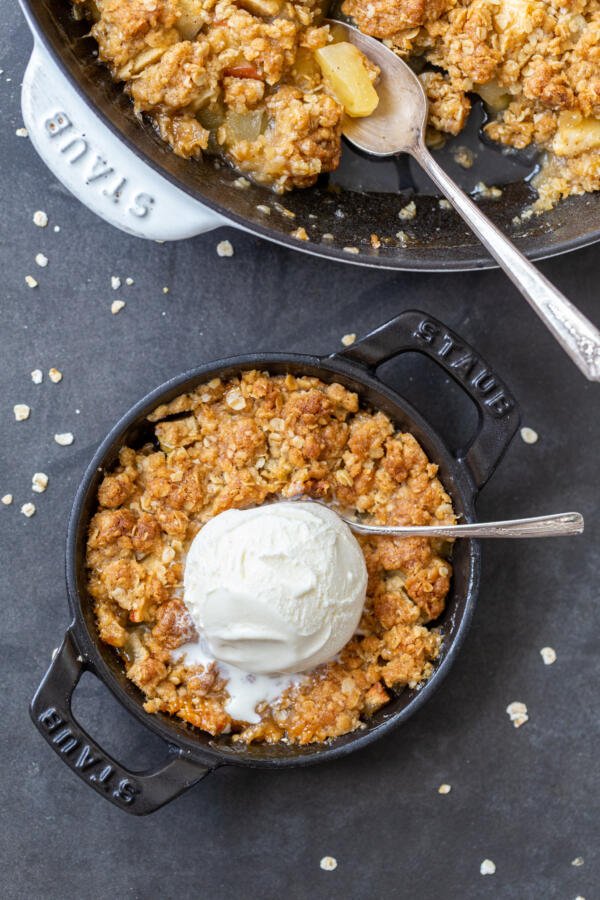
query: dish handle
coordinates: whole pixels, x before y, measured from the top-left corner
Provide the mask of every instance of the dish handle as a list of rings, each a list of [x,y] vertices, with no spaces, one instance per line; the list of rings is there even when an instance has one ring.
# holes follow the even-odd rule
[[[498,464],[517,430],[520,418],[517,402],[503,381],[468,343],[438,319],[416,310],[407,310],[374,330],[343,351],[333,354],[333,358],[346,360],[374,370],[391,358],[409,351],[422,353],[431,359],[453,378],[476,404],[480,416],[477,431],[471,443],[456,455],[466,463],[478,490],[485,484]]]
[[[176,187],[136,155],[100,118],[84,101],[35,35],[34,25],[29,21],[35,37],[34,48],[24,76],[21,101],[23,118],[31,142],[44,162],[60,182],[82,203],[108,223],[128,233],[143,238],[165,241],[187,238],[230,223]]]
[[[180,749],[169,744],[166,762],[153,769],[142,772],[131,772],[104,751],[76,720],[72,710],[72,696],[83,672],[91,669],[82,658],[71,631],[69,629],[31,703],[30,711],[33,722],[50,746],[72,771],[99,794],[126,812],[140,816],[150,813],[172,800],[210,773],[211,769],[193,760]]]

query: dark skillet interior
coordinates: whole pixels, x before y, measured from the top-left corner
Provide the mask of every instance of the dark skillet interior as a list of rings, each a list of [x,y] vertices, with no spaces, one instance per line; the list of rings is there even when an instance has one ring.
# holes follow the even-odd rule
[[[296,248],[332,258],[390,268],[421,270],[458,270],[492,265],[479,243],[454,212],[440,210],[433,186],[407,156],[394,161],[376,161],[363,158],[346,146],[340,170],[329,177],[324,176],[315,188],[296,191],[279,198],[257,185],[241,191],[232,184],[238,175],[209,157],[201,162],[181,160],[166,147],[147,123],[142,128],[121,88],[113,84],[106,69],[95,58],[95,42],[86,36],[90,26],[72,19],[69,0],[21,0],[49,49],[73,83],[114,132],[139,155],[180,188],[233,221],[261,235]],[[482,207],[525,253],[535,258],[564,252],[600,240],[600,193],[570,198],[548,213],[516,226],[511,222],[535,196],[523,178],[532,172],[536,161],[528,155],[509,153],[481,142],[478,131],[485,114],[477,101],[467,131],[450,142],[437,156],[450,174],[468,191],[479,181],[504,187],[501,199],[481,202]],[[477,156],[473,168],[464,171],[454,162],[452,150],[461,145],[469,146]],[[417,200],[418,216],[411,222],[401,222],[397,211],[413,197]],[[290,232],[301,225],[308,230],[310,244],[291,237]],[[377,251],[370,246],[370,235],[391,239]],[[402,247],[395,235],[401,230],[408,234],[408,247]],[[257,210],[257,204],[268,204],[273,210],[268,218]],[[296,216],[289,219],[277,206],[278,201]],[[359,247],[360,255],[349,255],[343,247]],[[333,242],[322,238],[328,233],[334,236]]]
[[[77,496],[69,525],[67,556],[67,576],[77,638],[83,653],[94,662],[97,672],[129,710],[166,740],[184,747],[204,761],[227,761],[254,766],[298,765],[341,754],[373,739],[393,724],[406,718],[421,704],[441,680],[457,651],[468,626],[478,587],[479,571],[479,544],[465,540],[456,542],[453,556],[454,576],[445,611],[438,623],[445,637],[443,649],[434,674],[420,690],[406,689],[371,719],[365,730],[341,737],[328,744],[292,750],[284,745],[252,745],[247,749],[237,749],[226,739],[214,739],[176,719],[163,714],[150,716],[142,710],[142,693],[126,678],[116,651],[99,641],[91,602],[86,592],[85,549],[89,520],[97,508],[96,493],[102,474],[114,466],[120,448],[125,445],[140,447],[152,437],[152,427],[146,420],[147,414],[157,406],[217,375],[225,378],[242,370],[257,367],[275,374],[291,372],[314,375],[325,381],[337,380],[359,393],[362,403],[386,412],[399,427],[414,434],[430,458],[439,464],[441,478],[453,501],[456,512],[466,521],[472,520],[474,489],[464,464],[458,463],[423,419],[404,401],[374,378],[357,372],[356,368],[307,357],[274,355],[240,358],[210,365],[186,374],[160,388],[130,411],[101,445],[85,476]]]

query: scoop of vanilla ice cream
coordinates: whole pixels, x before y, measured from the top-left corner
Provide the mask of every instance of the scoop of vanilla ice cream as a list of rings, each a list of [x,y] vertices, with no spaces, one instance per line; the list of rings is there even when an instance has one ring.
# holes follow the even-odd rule
[[[367,575],[364,556],[350,529],[333,511],[321,506],[304,502],[280,502],[251,509],[226,511],[211,519],[194,538],[187,555],[184,577],[184,601],[203,640],[216,659],[251,673],[288,673],[308,670],[334,657],[354,634],[360,620],[366,593]]]

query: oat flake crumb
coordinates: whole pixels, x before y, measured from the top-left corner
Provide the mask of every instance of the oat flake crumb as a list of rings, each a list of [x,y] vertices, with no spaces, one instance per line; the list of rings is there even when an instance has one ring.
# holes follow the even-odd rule
[[[571,865],[575,867],[580,867],[584,865],[584,861],[583,857],[579,856],[572,860]]]
[[[44,254],[40,252],[40,253],[36,254],[35,259],[36,264],[41,268],[45,268],[48,264],[48,258]]]
[[[446,783],[444,783],[440,785],[438,789],[438,793],[444,795],[450,793],[451,789],[451,785]]]
[[[232,257],[234,254],[234,250],[233,246],[229,240],[223,240],[217,244],[216,250],[219,257]]]
[[[2,496],[1,500],[2,504],[7,505],[8,505],[12,504],[13,500],[13,495],[11,494],[6,494]]]
[[[39,210],[34,213],[33,218],[33,222],[36,226],[41,227],[46,227],[48,223],[48,215],[43,211]]]
[[[65,433],[58,433],[54,435],[54,439],[56,443],[62,446],[68,446],[72,444],[74,440],[73,433],[67,432]]]
[[[36,511],[35,505],[31,502],[27,502],[21,506],[21,513],[27,517],[33,516]]]
[[[552,647],[543,647],[540,651],[543,661],[545,665],[551,665],[556,661],[557,655],[555,651]]]
[[[168,294],[170,290],[168,286],[164,286],[162,289],[163,294]]]
[[[63,374],[57,368],[53,367],[49,370],[48,374],[50,381],[56,384],[60,382],[63,378]]]
[[[116,300],[111,303],[111,313],[114,315],[118,314],[126,305],[124,301],[120,300]]]
[[[118,290],[121,286],[121,281],[120,277],[112,275],[110,279],[111,287],[114,290]]]
[[[53,230],[55,233],[59,233],[60,231],[61,230],[59,225],[55,225],[53,229]]]
[[[488,859],[484,859],[480,866],[480,871],[481,875],[491,875],[495,874],[496,870],[496,865],[492,860]]]
[[[528,713],[526,705],[521,702],[515,701],[508,705],[506,711],[509,716],[511,721],[514,725],[515,728],[519,728],[528,721]]]
[[[257,211],[258,211],[264,215],[268,215],[267,216],[271,214],[271,210],[269,206],[262,204],[260,204],[256,206]]]
[[[398,214],[399,218],[403,221],[408,221],[414,219],[417,211],[415,201],[411,201],[401,209]]]
[[[527,444],[533,444],[538,441],[539,437],[538,433],[533,429],[529,427],[523,427],[520,431],[521,439]]]
[[[32,478],[32,490],[37,493],[42,493],[46,490],[48,483],[48,477],[45,473],[39,472],[35,472]]]
[[[31,379],[33,383],[37,385],[42,383],[43,379],[43,374],[41,369],[34,369],[31,373]]]
[[[34,277],[30,275],[26,275],[25,277],[25,281],[28,287],[33,289],[37,287],[38,286],[38,282]]]
[[[26,404],[15,404],[13,408],[14,416],[16,421],[24,421],[28,419],[31,411],[30,407]]]
[[[320,869],[327,871],[332,871],[336,869],[338,864],[335,858],[330,856],[326,856],[321,859],[320,864]]]
[[[126,285],[130,286],[134,284],[134,279],[130,277],[127,277],[125,280]]]
[[[344,248],[343,246],[343,251],[350,254],[357,255],[360,253],[359,248],[355,246],[345,246]]]
[[[21,128],[16,129],[15,133],[17,137],[26,138],[28,137],[28,131],[25,127],[21,127]]]
[[[342,344],[347,347],[353,344],[356,340],[356,333],[350,333],[344,335],[341,339]]]
[[[440,209],[445,210],[449,210],[452,208],[451,204],[447,199],[443,198],[439,200],[438,205]]]

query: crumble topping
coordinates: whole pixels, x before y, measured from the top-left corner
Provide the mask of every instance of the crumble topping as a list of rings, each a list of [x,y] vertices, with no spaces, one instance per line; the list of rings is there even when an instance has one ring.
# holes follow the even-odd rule
[[[367,599],[359,630],[336,659],[309,673],[271,704],[258,704],[259,724],[235,721],[226,713],[227,685],[216,666],[189,665],[172,651],[198,637],[181,597],[186,550],[203,524],[222,511],[305,494],[354,511],[368,520],[383,523],[431,524],[455,522],[450,499],[437,477],[437,471],[412,435],[396,431],[387,415],[361,408],[356,394],[335,383],[327,384],[315,378],[250,371],[224,382],[217,378],[161,406],[151,414],[156,443],[121,450],[117,467],[105,476],[98,489],[98,510],[90,522],[87,549],[88,583],[101,639],[117,649],[129,678],[145,693],[147,712],[166,712],[214,735],[231,734],[234,741],[302,744],[324,741],[356,729],[404,686],[415,687],[431,675],[443,638],[432,624],[442,613],[451,578],[448,541],[358,536],[369,573]]]

